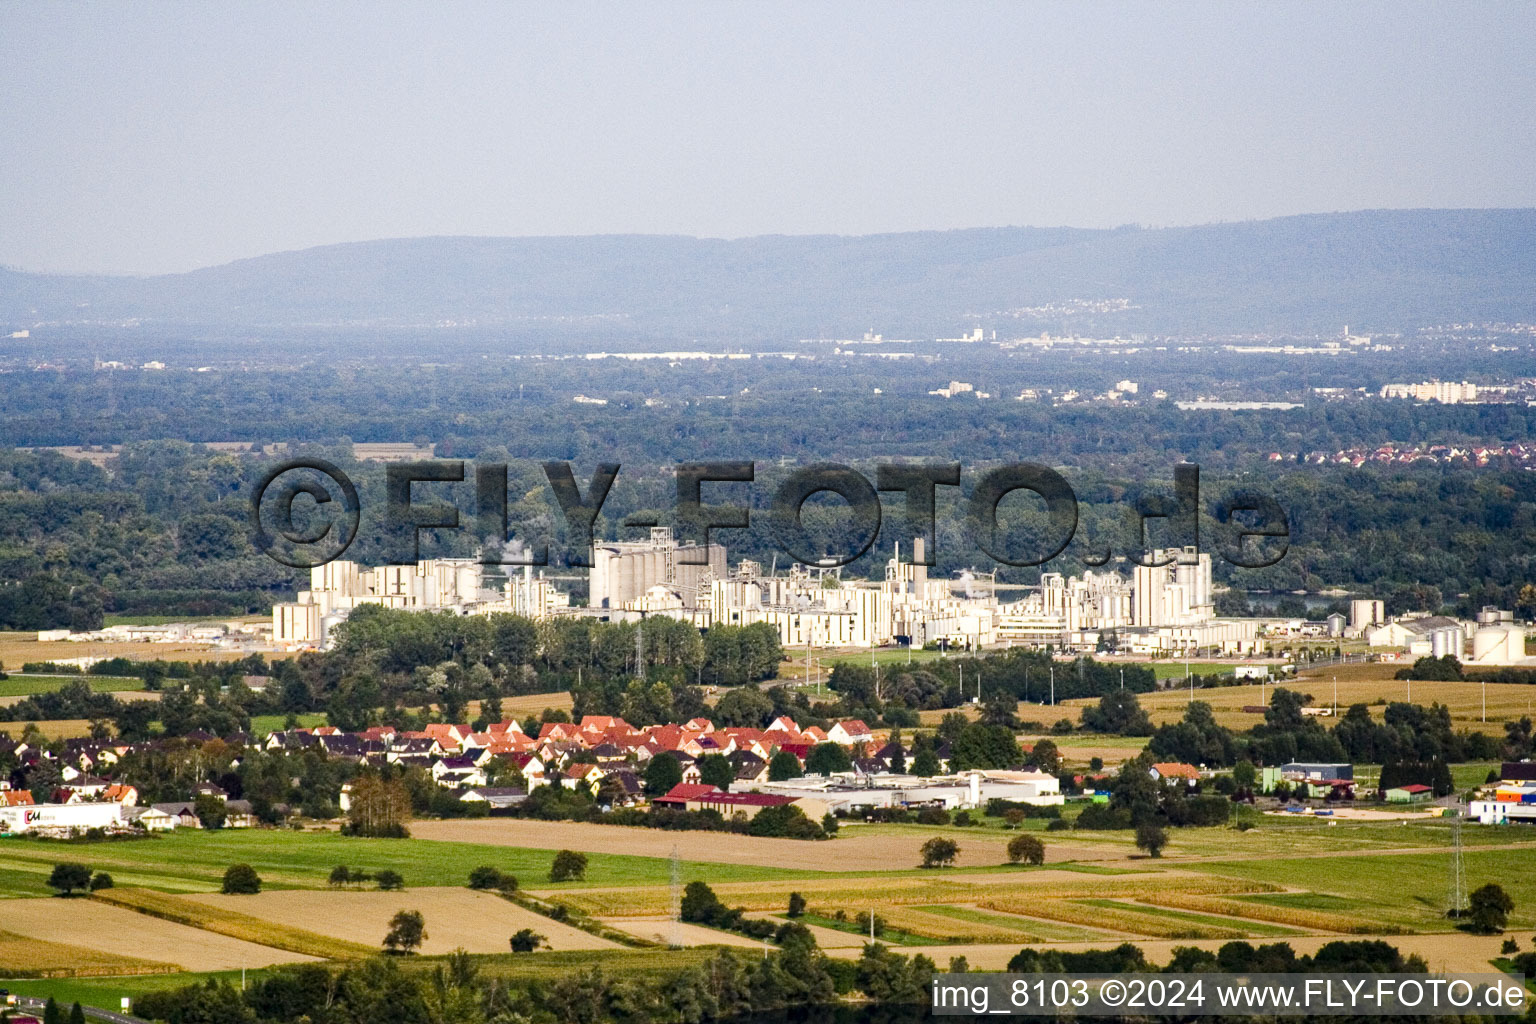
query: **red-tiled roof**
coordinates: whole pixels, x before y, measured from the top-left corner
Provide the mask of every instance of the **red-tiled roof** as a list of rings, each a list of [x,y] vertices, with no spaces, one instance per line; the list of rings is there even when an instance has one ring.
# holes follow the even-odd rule
[[[719,793],[716,787],[712,785],[702,784],[678,783],[662,797],[657,798],[657,801],[676,802],[684,802]]]

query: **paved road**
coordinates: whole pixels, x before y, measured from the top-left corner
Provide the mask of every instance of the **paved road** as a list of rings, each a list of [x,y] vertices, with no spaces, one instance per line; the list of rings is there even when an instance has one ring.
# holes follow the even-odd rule
[[[112,1024],[151,1024],[148,1021],[132,1016],[91,1006],[81,1006],[87,1017],[108,1021]],[[46,1000],[22,996],[15,996],[18,1007],[32,1012],[40,1018],[46,1006]]]

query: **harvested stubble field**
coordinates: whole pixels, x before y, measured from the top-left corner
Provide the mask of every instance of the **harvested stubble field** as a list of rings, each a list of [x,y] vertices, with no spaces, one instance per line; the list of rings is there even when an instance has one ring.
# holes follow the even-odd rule
[[[1183,893],[1161,893],[1143,896],[1143,902],[1173,909],[1251,919],[1309,930],[1349,934],[1376,934],[1390,931],[1386,926],[1363,920],[1359,916],[1263,902],[1256,898],[1229,898]]]
[[[222,970],[315,960],[310,957],[155,918],[93,899],[40,898],[9,900],[3,905],[5,930],[31,938],[93,948],[101,954],[174,964],[186,971]]]
[[[428,954],[445,954],[459,947],[473,953],[499,953],[507,951],[510,935],[525,927],[545,935],[554,950],[585,950],[614,948],[617,944],[540,915],[489,893],[460,888],[418,888],[398,892],[270,890],[251,896],[205,894],[167,899],[216,913],[237,912],[276,930],[303,928],[321,930],[327,940],[371,955],[379,951],[391,917],[399,910],[418,910],[424,915],[428,937],[422,951]]]
[[[1107,938],[1109,934],[1100,930],[1037,919],[1031,920],[1016,915],[981,910],[979,907],[967,905],[929,905],[918,909],[954,920],[965,921],[988,926],[995,929],[1018,930],[1032,937],[1024,940],[1039,943],[1053,943],[1071,941],[1085,941]]]
[[[198,661],[216,661],[237,660],[245,655],[239,651],[214,650],[203,644],[150,644],[139,642],[109,642],[37,641],[35,632],[0,632],[0,663],[11,666],[87,656],[108,658],[123,657],[139,660]]]
[[[503,720],[511,718],[521,721],[530,715],[537,716],[545,709],[551,709],[569,712],[575,707],[573,697],[567,690],[547,693],[509,696],[500,697]],[[470,701],[465,712],[465,719],[471,721],[479,717],[483,706],[480,701]]]
[[[1198,922],[1161,915],[1151,908],[1146,912],[1109,900],[1081,901],[1011,897],[992,897],[979,901],[979,907],[1018,915],[1120,932],[1127,935],[1168,938],[1215,938],[1236,939],[1245,937],[1248,933],[1238,928]]]
[[[1043,936],[1028,929],[1028,922],[1018,918],[1017,925],[958,919],[924,907],[895,905],[882,907],[876,912],[889,927],[940,942],[999,943],[1043,942]],[[1006,919],[994,918],[993,922],[1000,922]]]
[[[1001,867],[1006,861],[1006,844],[1011,835],[1000,830],[847,824],[831,842],[753,837],[730,833],[679,833],[653,829],[575,822],[497,818],[493,819],[424,821],[411,823],[413,839],[460,842],[553,850],[572,849],[599,854],[623,854],[668,859],[674,848],[684,851],[689,861],[710,863],[710,880],[729,877],[720,873],[722,865],[755,866],[782,878],[792,871],[831,872],[886,871],[920,868],[922,842],[940,833],[956,839],[960,847],[958,868]],[[1047,861],[1107,856],[1097,845],[1074,845],[1074,837],[1047,843]]]
[[[1023,872],[968,873],[964,872],[818,878],[801,877],[793,880],[711,884],[720,901],[752,911],[783,910],[790,892],[799,891],[812,905],[828,910],[844,909],[852,913],[873,908],[981,902],[981,898],[1016,898],[1024,902],[1056,898],[1134,898],[1146,892],[1174,891],[1221,894],[1278,890],[1274,886],[1184,872],[1104,876],[1048,869]],[[649,886],[614,890],[577,890],[560,894],[560,901],[605,917],[652,916],[666,913],[670,903],[670,886]]]
[[[1482,722],[1482,684],[1474,682],[1438,682],[1416,681],[1412,683],[1412,701],[1426,706],[1435,701],[1448,706],[1454,726],[1504,737],[1503,723],[1536,710],[1536,685],[1487,683],[1487,723]],[[1385,707],[1381,702],[1408,701],[1408,682],[1390,678],[1403,665],[1372,663],[1337,667],[1339,714],[1355,703],[1369,704],[1373,717],[1380,722]],[[1219,723],[1233,729],[1246,729],[1262,721],[1262,715],[1241,711],[1244,706],[1258,706],[1274,694],[1274,682],[1263,686],[1249,685],[1196,689],[1193,698],[1210,704]],[[1191,696],[1188,690],[1167,690],[1139,695],[1139,701],[1157,726],[1182,719]],[[1331,707],[1333,700],[1332,668],[1315,675],[1280,682],[1281,686],[1314,696],[1314,705]],[[1081,699],[1063,703],[1062,711],[1077,720],[1083,706],[1097,701]]]
[[[619,918],[601,919],[602,923],[645,941],[668,945],[674,944],[685,947],[726,946],[762,950],[763,942],[743,935],[698,924],[675,922],[669,917],[649,917],[645,918]]]
[[[154,962],[133,957],[108,954],[92,946],[72,945],[0,931],[0,978],[27,977],[79,977],[167,973],[179,970],[175,964]]]
[[[313,931],[293,922],[277,922],[242,912],[255,906],[253,897],[221,897],[236,902],[224,904],[201,904],[185,898],[146,889],[112,888],[99,891],[92,898],[155,918],[278,949],[324,959],[357,959],[369,957],[377,951],[372,946],[343,940]],[[312,924],[325,918],[317,915],[303,923]]]

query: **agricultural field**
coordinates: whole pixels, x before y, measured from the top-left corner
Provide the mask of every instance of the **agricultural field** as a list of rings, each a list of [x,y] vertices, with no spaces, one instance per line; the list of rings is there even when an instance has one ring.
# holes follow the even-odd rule
[[[44,737],[50,741],[65,739],[90,737],[92,730],[92,722],[87,719],[63,719],[55,720],[46,719],[33,722]],[[14,738],[19,737],[26,723],[22,722],[0,722],[0,731],[9,731]]]
[[[226,867],[237,862],[253,865],[267,888],[324,889],[330,870],[340,863],[376,872],[388,866],[403,874],[407,888],[464,885],[472,868],[490,864],[521,879],[525,887],[555,890],[595,885],[620,886],[665,884],[670,876],[670,861],[664,858],[591,851],[586,881],[551,884],[546,881],[555,849],[531,849],[486,844],[350,838],[333,831],[250,830],[182,831],[129,841],[76,841],[67,846],[19,838],[0,839],[0,886],[16,895],[44,895],[50,892],[44,883],[53,864],[67,858],[110,873],[119,887],[139,887],[174,893],[217,891]],[[747,880],[797,877],[792,870],[748,865],[714,865],[683,859],[684,876]],[[678,839],[686,848],[688,835]]]
[[[143,680],[138,678],[83,675],[25,675],[12,673],[0,682],[0,697],[19,697],[56,691],[72,682],[85,681],[95,693],[134,691],[143,689]]]
[[[1290,858],[1227,860],[1203,863],[1200,869],[1231,878],[1273,885],[1302,885],[1309,891],[1356,902],[1348,913],[1390,929],[1427,932],[1448,930],[1444,915],[1447,907],[1451,858],[1449,849],[1442,852],[1406,853],[1391,855],[1363,853],[1321,861]],[[1467,848],[1462,856],[1469,891],[1487,882],[1498,882],[1512,898],[1516,907],[1510,917],[1510,927],[1521,931],[1536,927],[1536,847],[1525,845],[1501,849]]]
[[[928,827],[846,825],[832,843],[753,837],[727,833],[685,833],[584,823],[499,818],[489,819],[413,823],[413,836],[424,839],[558,849],[566,848],[667,858],[675,847],[683,856],[713,863],[712,875],[725,878],[719,865],[755,865],[767,871],[794,869],[816,872],[915,869],[920,865],[920,845],[936,831]],[[994,829],[984,834],[966,835],[971,841],[963,845],[958,863],[962,868],[1003,865],[1007,837]]]
[[[4,930],[34,940],[89,947],[100,955],[171,964],[183,970],[218,970],[304,961],[314,958],[156,918],[89,898],[12,899],[4,904]]]
[[[760,949],[762,943],[714,928],[672,925],[671,850],[678,848],[681,881],[706,880],[723,903],[781,920],[793,891],[805,897],[812,932],[831,956],[855,957],[863,947],[852,918],[871,909],[887,923],[886,942],[939,960],[963,954],[975,968],[1001,968],[1021,946],[1077,948],[1135,942],[1156,960],[1177,944],[1215,948],[1227,940],[1287,941],[1303,952],[1331,939],[1377,934],[1443,964],[1484,966],[1498,946],[1451,930],[1443,914],[1451,843],[1450,822],[1427,818],[1398,823],[1256,817],[1247,828],[1177,829],[1159,860],[1139,854],[1128,831],[1041,833],[1050,858],[1044,867],[1003,866],[1003,846],[1013,833],[996,826],[849,825],[829,843],[508,819],[414,823],[410,840],[362,840],[327,831],[185,831],[145,840],[55,843],[18,839],[0,841],[0,937],[0,977],[36,973],[42,961],[87,946],[94,956],[71,956],[71,969],[123,971],[115,992],[189,974],[131,974],[136,971],[204,971],[373,955],[397,910],[419,910],[426,919],[426,955],[405,962],[408,970],[433,969],[440,955],[461,947],[483,958],[484,970],[510,977],[550,977],[578,962],[624,970],[693,963],[712,946]],[[1462,830],[1468,887],[1497,879],[1516,901],[1511,923],[1521,940],[1536,923],[1536,831],[1471,827]],[[465,888],[469,870],[484,864],[515,875],[531,897],[568,907],[576,924],[562,924],[499,896]],[[112,873],[118,885],[91,898],[38,899],[52,864],[66,858]],[[389,867],[404,874],[406,889],[396,892],[330,887],[328,873],[338,863],[374,872]],[[915,867],[917,846],[932,835],[952,836],[962,848],[960,867],[926,871]],[[554,850],[581,849],[590,857],[586,879],[555,885],[546,880]],[[216,894],[223,871],[231,863],[251,863],[264,880],[255,897]],[[514,957],[504,954],[508,937],[525,926],[548,937],[555,950]],[[615,929],[647,941],[681,939],[685,950],[630,949],[582,928]],[[77,977],[56,991],[108,991]],[[47,983],[5,980],[0,985],[25,992]]]
[[[1482,721],[1483,684],[1472,682],[1437,682],[1416,681],[1411,684],[1415,703],[1439,702],[1449,707],[1454,727],[1504,736],[1503,722],[1527,715],[1536,716],[1536,685],[1487,683],[1487,722]],[[1368,704],[1378,721],[1388,701],[1407,701],[1409,682],[1390,678],[1402,665],[1373,663],[1338,667],[1338,705],[1341,716],[1354,703]],[[1240,710],[1245,706],[1260,706],[1274,693],[1275,683],[1195,689],[1193,699],[1210,703],[1218,722],[1232,729],[1246,729],[1263,720],[1260,715]],[[1155,725],[1181,720],[1191,698],[1189,690],[1177,689],[1138,695]],[[1332,706],[1334,694],[1333,682],[1331,674],[1287,680],[1279,685],[1313,695],[1315,706]],[[1062,702],[1060,716],[1080,720],[1082,706],[1096,702],[1088,698]],[[1021,706],[1020,716],[1039,719],[1039,708]]]
[[[499,953],[507,951],[509,936],[525,927],[545,935],[552,950],[584,950],[614,948],[616,944],[566,924],[558,923],[493,894],[461,888],[429,887],[396,892],[272,890],[249,896],[211,894],[163,898],[219,914],[238,913],[275,930],[317,930],[338,945],[358,949],[366,955],[377,951],[396,911],[413,910],[423,913],[428,937],[422,951],[428,954],[446,954],[460,947],[472,953]]]
[[[251,734],[262,738],[272,732],[284,729],[290,715],[284,714],[252,715],[250,730]],[[301,727],[312,728],[328,724],[327,715],[323,712],[307,712],[294,715]]]
[[[315,932],[306,926],[324,926],[325,919],[316,915],[299,923],[246,913],[259,907],[262,895],[235,897],[209,895],[206,905],[192,898],[133,888],[109,888],[92,895],[96,900],[155,918],[286,951],[324,959],[360,959],[375,952],[370,945]]]
[[[0,977],[48,977],[69,974],[77,976],[97,976],[166,973],[177,971],[176,965],[150,961],[128,956],[115,956],[90,945],[70,945],[0,930]]]
[[[26,663],[90,656],[99,657],[125,657],[133,659],[161,659],[171,661],[216,661],[237,660],[246,655],[238,651],[215,650],[204,644],[188,643],[149,644],[130,641],[90,642],[58,641],[39,642],[35,632],[0,632],[0,663],[14,668]]]

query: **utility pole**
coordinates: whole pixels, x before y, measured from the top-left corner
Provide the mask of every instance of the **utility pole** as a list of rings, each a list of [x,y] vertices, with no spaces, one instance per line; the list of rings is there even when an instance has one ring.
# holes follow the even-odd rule
[[[682,948],[682,938],[680,929],[681,899],[682,890],[678,849],[674,843],[670,856],[670,898],[671,928],[670,947],[675,948]]]
[[[1120,688],[1123,692],[1124,688],[1124,671],[1123,667],[1119,670],[1120,682]]]
[[[1338,715],[1338,695],[1337,676],[1333,675],[1333,682],[1334,695],[1333,706],[1333,716],[1337,721]]]
[[[1486,714],[1486,680],[1483,680],[1481,684],[1482,722],[1486,723],[1487,719]]]
[[[1050,669],[1050,703],[1053,707],[1055,703],[1054,696],[1054,665],[1052,665]]]

